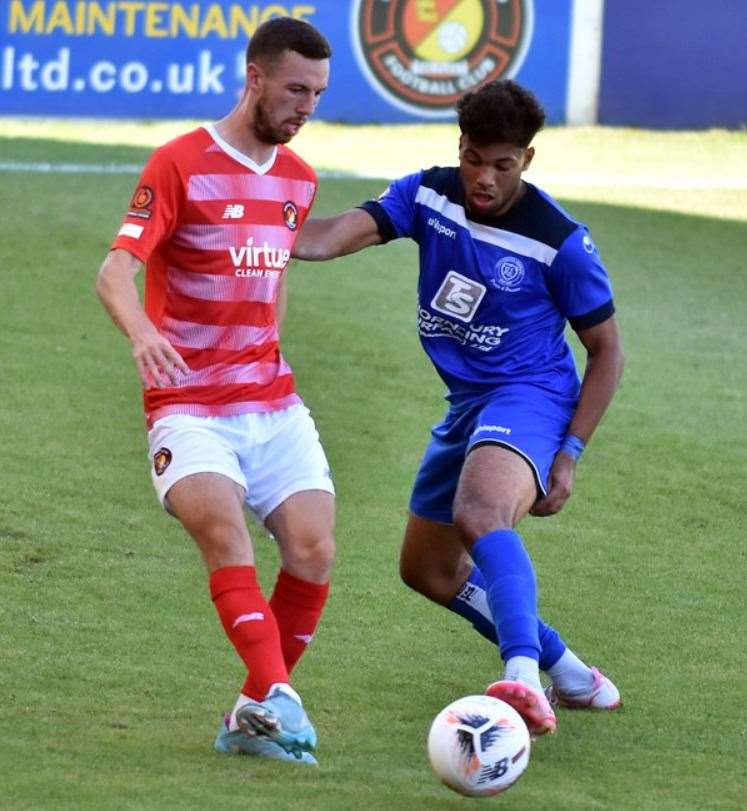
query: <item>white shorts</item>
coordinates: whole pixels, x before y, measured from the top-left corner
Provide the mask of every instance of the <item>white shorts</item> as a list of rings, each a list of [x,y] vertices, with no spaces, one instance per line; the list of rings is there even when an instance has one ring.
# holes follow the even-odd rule
[[[156,421],[148,434],[151,476],[159,501],[169,511],[167,495],[174,483],[192,474],[209,472],[223,474],[245,489],[247,505],[261,522],[289,496],[304,490],[321,490],[334,494],[329,466],[312,417],[305,405],[297,404],[285,409],[276,411],[212,417],[173,414]]]

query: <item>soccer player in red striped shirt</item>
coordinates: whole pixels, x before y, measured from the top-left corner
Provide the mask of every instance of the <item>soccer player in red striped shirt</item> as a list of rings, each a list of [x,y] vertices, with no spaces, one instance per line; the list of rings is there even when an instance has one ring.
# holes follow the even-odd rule
[[[226,633],[248,670],[233,711],[224,719],[214,745],[218,751],[315,763],[316,734],[288,677],[314,634],[325,604],[334,554],[334,486],[313,420],[297,394],[292,372],[279,350],[278,313],[283,307],[283,278],[298,231],[312,206],[317,186],[315,171],[285,146],[313,112],[328,82],[330,47],[325,38],[307,22],[280,17],[260,25],[247,48],[246,87],[238,104],[223,120],[196,129],[156,150],[145,168],[119,232],[98,274],[97,293],[113,320],[130,341],[144,389],[152,479],[161,504],[179,520],[198,545],[208,571],[210,593]],[[252,542],[242,513],[245,503],[278,541],[282,564],[272,596],[266,601],[256,579]],[[134,279],[143,263],[146,268],[144,306],[140,302]]]

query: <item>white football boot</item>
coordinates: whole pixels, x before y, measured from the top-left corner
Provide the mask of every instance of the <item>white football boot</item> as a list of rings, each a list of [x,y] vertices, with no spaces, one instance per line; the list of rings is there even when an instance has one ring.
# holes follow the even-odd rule
[[[621,706],[620,693],[615,685],[595,667],[590,667],[593,677],[592,685],[587,692],[570,694],[564,693],[552,684],[546,688],[545,694],[551,705],[571,709],[604,710],[614,710]]]

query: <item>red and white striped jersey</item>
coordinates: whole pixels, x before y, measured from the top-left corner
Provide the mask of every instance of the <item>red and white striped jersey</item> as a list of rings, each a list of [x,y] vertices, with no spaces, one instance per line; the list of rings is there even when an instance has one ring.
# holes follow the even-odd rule
[[[155,151],[145,168],[127,214],[112,247],[125,249],[146,264],[145,311],[156,327],[181,354],[192,371],[175,387],[145,389],[144,402],[148,425],[167,414],[223,415],[280,409],[299,402],[292,373],[281,354],[275,308],[280,281],[287,266],[298,230],[312,206],[318,184],[313,169],[285,146],[277,146],[267,163],[260,166],[222,140],[211,124],[173,140]]]

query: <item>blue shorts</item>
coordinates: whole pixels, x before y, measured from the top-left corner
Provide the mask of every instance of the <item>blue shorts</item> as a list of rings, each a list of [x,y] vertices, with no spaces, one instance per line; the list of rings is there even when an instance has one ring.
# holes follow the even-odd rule
[[[432,439],[426,450],[416,477],[410,502],[410,509],[417,516],[441,523],[453,524],[452,504],[465,458],[471,449],[482,444],[497,444],[512,450],[526,460],[534,474],[539,496],[546,494],[550,469],[577,405],[577,398],[560,396],[531,385],[509,385],[478,401],[451,407],[442,422],[432,429]]]

